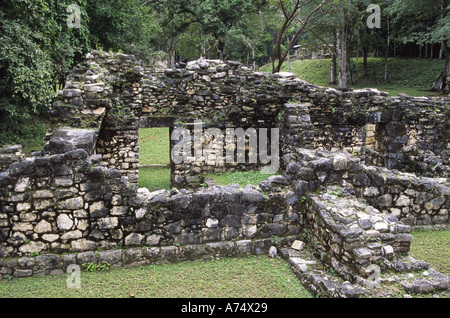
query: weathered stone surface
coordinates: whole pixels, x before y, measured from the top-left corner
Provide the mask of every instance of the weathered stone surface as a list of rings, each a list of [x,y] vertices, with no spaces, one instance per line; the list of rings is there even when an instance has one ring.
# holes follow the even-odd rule
[[[38,268],[53,269],[57,269],[59,265],[59,260],[61,258],[57,255],[50,254],[46,254],[44,255],[40,255],[36,257],[36,265]]]
[[[46,245],[45,244],[41,242],[37,242],[31,241],[29,244],[23,245],[19,248],[19,251],[25,254],[38,253],[39,253],[45,249],[46,249]]]
[[[58,208],[62,210],[73,210],[82,209],[84,206],[84,202],[82,197],[75,197],[77,198],[73,198],[58,202]]]
[[[39,234],[46,233],[52,232],[51,231],[52,229],[51,224],[44,220],[42,220],[34,227],[34,231]]]
[[[144,237],[143,235],[136,233],[132,233],[125,237],[125,241],[124,242],[126,246],[140,246]]]
[[[81,149],[85,151],[89,154],[93,153],[94,146],[97,138],[98,131],[93,129],[94,130],[84,129],[57,129],[54,133],[51,139],[45,146],[46,151],[50,152],[50,154],[61,154],[66,153],[73,150]]]
[[[66,214],[60,214],[57,218],[57,225],[60,230],[69,230],[73,227],[74,223],[72,219]]]
[[[87,251],[94,250],[97,246],[97,244],[93,241],[92,241],[85,239],[78,239],[80,240],[72,241],[71,243],[71,247],[73,251]]]

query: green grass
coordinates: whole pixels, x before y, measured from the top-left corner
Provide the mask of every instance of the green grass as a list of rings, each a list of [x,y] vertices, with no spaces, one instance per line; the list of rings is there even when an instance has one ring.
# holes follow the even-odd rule
[[[362,77],[362,57],[358,61],[357,73],[359,75],[356,83],[349,85],[355,89],[366,88],[376,88],[382,91],[390,92],[393,97],[401,93],[405,93],[412,96],[436,96],[437,94],[428,91],[443,69],[445,64],[445,60],[425,59],[412,59],[392,58],[388,59],[388,80],[384,82],[384,59],[380,58],[368,58],[368,71],[369,75],[366,79]],[[308,82],[322,86],[331,87],[329,83],[331,67],[331,59],[325,59],[321,60],[299,60],[291,62],[291,72],[295,73],[300,78]],[[271,65],[266,65],[260,68],[261,71],[271,72]],[[288,71],[288,64],[286,61],[282,67],[281,71]],[[356,62],[355,58],[352,62]]]
[[[37,276],[19,279],[15,278],[10,281],[0,281],[0,294],[4,298],[129,298],[130,292],[137,298],[310,298],[311,296],[300,283],[286,261],[278,258],[272,259],[265,256],[252,256],[237,258],[226,258],[218,260],[184,262],[172,264],[152,265],[126,269],[119,268],[104,272],[81,272],[81,289],[68,289],[66,283],[66,275],[50,276]]]
[[[139,187],[145,187],[152,191],[163,189],[170,189],[170,167],[165,166],[166,165],[170,164],[170,150],[169,127],[164,127],[162,128],[155,128],[139,129],[139,157],[140,165],[164,165],[164,166],[144,167],[140,167],[139,172]]]
[[[245,187],[248,183],[256,186],[262,181],[266,180],[270,175],[266,174],[262,174],[259,170],[252,170],[250,171],[243,171],[220,173],[216,173],[207,175],[206,177],[212,179],[219,185],[227,185],[231,183],[238,183],[241,187]]]
[[[450,230],[446,230],[444,231],[412,231],[413,239],[409,255],[419,260],[423,260],[429,263],[431,268],[450,276]]]
[[[171,169],[168,167],[141,167],[139,170],[139,187],[143,187],[147,188],[151,191],[154,191],[164,189],[170,189],[170,179]]]
[[[140,164],[143,165],[159,164],[164,165],[170,164],[170,144],[169,127],[163,127],[161,128],[148,128],[139,130],[139,156]]]

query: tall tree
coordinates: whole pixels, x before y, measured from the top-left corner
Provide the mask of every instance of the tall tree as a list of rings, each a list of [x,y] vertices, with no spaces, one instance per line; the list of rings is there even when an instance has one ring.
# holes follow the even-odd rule
[[[404,43],[414,42],[420,45],[429,44],[441,44],[446,55],[446,62],[443,70],[434,84],[432,90],[437,91],[441,91],[448,86],[448,78],[450,75],[450,0],[394,0],[389,7],[389,11],[392,17],[393,32],[397,39]]]
[[[286,0],[277,0],[282,13],[283,22],[277,37],[277,41],[273,52],[272,63],[273,73],[279,72],[290,51],[302,36],[314,29],[317,25],[315,23],[319,16],[319,14],[328,0],[323,0],[319,1],[313,0],[296,0],[293,2]],[[283,53],[283,42],[292,27],[295,29],[293,36],[289,38],[286,48]]]
[[[85,0],[75,1],[70,0],[50,1],[30,0],[24,1],[13,0],[0,3],[0,118],[29,118],[31,115],[47,109],[56,93],[56,87],[63,79],[66,71],[89,50],[89,31],[86,25],[88,18],[86,11],[86,4]],[[80,16],[79,27],[71,28],[67,22],[69,18],[67,7],[72,4],[78,4]]]
[[[256,10],[251,0],[207,0],[203,1],[197,0],[171,0],[167,1],[157,0],[150,0],[149,2],[153,8],[157,10],[165,17],[162,24],[166,26],[167,34],[167,39],[173,39],[177,37],[188,29],[190,25],[197,24],[201,26],[204,35],[214,37],[216,44],[216,56],[222,59],[226,59],[226,47],[227,33],[232,29],[239,26],[243,15]]]
[[[162,31],[157,22],[157,16],[151,12],[151,9],[145,0],[123,0],[119,1],[97,0],[87,0],[88,4],[87,9],[90,18],[88,26],[91,31],[91,36],[93,44],[97,47],[106,50],[120,51],[132,53],[136,55],[146,63],[150,60],[160,38]]]

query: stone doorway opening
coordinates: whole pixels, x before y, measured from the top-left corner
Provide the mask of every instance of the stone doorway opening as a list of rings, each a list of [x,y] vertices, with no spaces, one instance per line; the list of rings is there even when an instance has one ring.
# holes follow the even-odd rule
[[[170,148],[170,127],[153,127],[151,128],[140,128],[138,132],[139,138],[139,187],[144,187],[152,191],[164,189],[170,189],[171,185]]]

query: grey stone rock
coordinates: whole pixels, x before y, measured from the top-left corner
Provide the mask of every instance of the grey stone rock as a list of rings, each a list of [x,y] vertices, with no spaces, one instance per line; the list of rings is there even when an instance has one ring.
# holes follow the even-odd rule
[[[45,249],[46,247],[45,243],[32,241],[29,244],[23,245],[19,248],[19,251],[25,254],[38,253],[39,253]]]
[[[96,249],[97,245],[94,241],[92,241],[85,239],[78,239],[80,240],[72,241],[71,244],[71,248],[76,252],[91,251]]]
[[[75,198],[67,199],[63,201],[58,202],[58,209],[63,210],[73,210],[82,209],[84,206],[84,202],[82,197],[77,197]]]
[[[49,152],[51,155],[56,154],[63,154],[73,150],[81,149],[85,150],[88,154],[92,154],[94,150],[94,146],[98,135],[98,130],[92,129],[57,129],[49,141],[45,146],[45,151]]]
[[[250,189],[243,189],[241,194],[242,196],[242,203],[259,203],[263,201],[264,199],[263,194],[260,192],[256,190]]]
[[[337,171],[346,170],[348,165],[347,157],[339,155],[333,158],[333,170]]]
[[[302,196],[300,195],[304,195],[309,189],[309,185],[308,182],[300,180],[298,180],[295,184],[293,189],[296,194]]]
[[[59,259],[61,258],[57,255],[49,254],[44,254],[46,255],[41,255],[37,256],[35,260],[36,262],[36,266],[39,268],[50,269],[54,269],[58,268],[59,264]]]
[[[370,229],[373,225],[372,221],[369,219],[358,219],[358,224],[362,229],[366,230]]]
[[[313,168],[316,173],[319,172],[327,172],[331,170],[332,168],[332,163],[331,159],[327,158],[321,158],[310,162],[311,167]]]
[[[98,219],[98,221],[99,229],[103,231],[108,230],[114,229],[115,228],[119,225],[119,221],[117,217],[109,217],[105,218],[102,218]]]
[[[82,252],[77,254],[77,262],[79,265],[88,264],[90,263],[97,264],[98,258],[98,257],[94,252],[90,251],[86,252]]]
[[[18,264],[20,268],[25,269],[33,269],[33,268],[35,265],[35,258],[31,257],[22,257],[18,259]]]
[[[52,232],[51,231],[52,229],[51,224],[44,220],[42,220],[37,224],[35,225],[34,230],[34,231],[39,234]]]
[[[269,257],[274,258],[277,256],[277,248],[275,246],[271,246],[269,250],[269,254],[268,252]]]
[[[31,269],[16,269],[14,272],[14,277],[28,277],[32,276],[33,272]]]
[[[74,223],[72,219],[66,214],[60,214],[57,218],[57,225],[60,230],[69,230],[73,227]]]
[[[269,176],[268,180],[271,185],[276,184],[283,185],[287,185],[289,184],[285,177],[280,175]]]
[[[125,241],[124,242],[126,246],[140,246],[144,238],[144,235],[137,233],[132,233],[125,237]]]
[[[379,207],[390,207],[392,204],[392,196],[389,194],[385,194],[377,199],[376,202]]]

